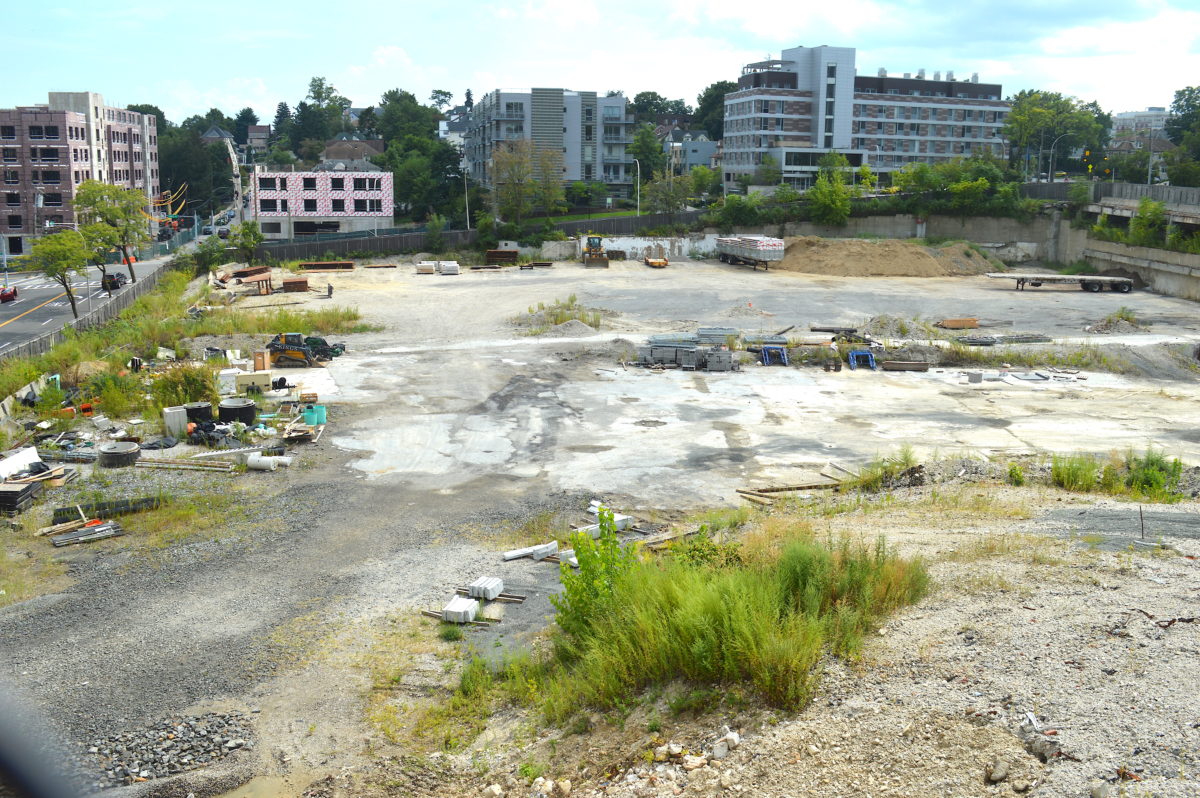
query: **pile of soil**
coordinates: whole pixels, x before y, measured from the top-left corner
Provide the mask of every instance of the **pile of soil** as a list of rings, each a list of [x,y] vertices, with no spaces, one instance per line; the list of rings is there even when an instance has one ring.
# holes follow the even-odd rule
[[[552,337],[561,336],[565,337],[597,334],[596,329],[578,320],[571,319],[563,323],[551,327],[545,334]]]
[[[775,315],[753,307],[751,303],[747,303],[734,305],[723,313],[723,316],[731,318],[738,318],[771,316]]]
[[[898,240],[832,239],[810,236],[787,239],[784,259],[772,268],[789,271],[836,276],[863,277],[877,276],[894,277],[936,277],[980,274],[998,269],[997,265],[964,243],[956,243],[941,247],[930,247],[914,242]]]
[[[1092,334],[1130,334],[1143,332],[1147,331],[1142,327],[1121,318],[1107,318],[1094,324],[1085,327],[1084,332]]]

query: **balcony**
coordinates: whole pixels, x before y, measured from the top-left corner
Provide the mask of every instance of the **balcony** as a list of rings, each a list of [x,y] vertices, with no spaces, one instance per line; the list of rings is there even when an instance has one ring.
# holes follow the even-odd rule
[[[602,155],[602,163],[609,164],[632,164],[633,160],[632,156],[621,154],[623,155],[609,155]]]
[[[488,116],[488,119],[495,121],[523,121],[526,115],[522,112],[506,112],[496,112]]]
[[[603,143],[610,144],[628,144],[632,143],[632,137],[621,135],[604,135],[602,138]]]

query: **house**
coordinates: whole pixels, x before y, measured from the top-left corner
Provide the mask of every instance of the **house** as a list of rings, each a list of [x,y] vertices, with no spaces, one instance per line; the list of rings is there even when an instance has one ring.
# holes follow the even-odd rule
[[[303,172],[274,171],[265,166],[256,166],[251,184],[250,207],[266,239],[294,238],[323,233],[357,232],[390,227],[393,219],[393,175],[366,161],[329,162],[326,168]]]
[[[357,133],[347,133],[343,132],[328,141],[320,156],[321,161],[365,160],[381,154],[385,151],[386,147],[382,139],[369,139]]]

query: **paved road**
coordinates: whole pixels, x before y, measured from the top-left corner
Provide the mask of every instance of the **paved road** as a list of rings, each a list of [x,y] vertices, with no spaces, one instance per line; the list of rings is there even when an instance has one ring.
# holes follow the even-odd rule
[[[18,288],[18,297],[16,301],[0,305],[0,357],[9,349],[63,327],[72,317],[67,296],[59,284],[38,273],[13,273],[8,276],[8,284]],[[109,294],[100,288],[101,275],[98,269],[90,269],[85,278],[82,274],[74,280],[72,291],[76,297],[79,313],[82,318],[89,310],[101,307],[110,300]],[[165,266],[166,258],[136,263],[135,271],[139,279],[148,278]],[[109,266],[109,271],[127,273],[126,267]],[[128,285],[114,292],[115,296],[128,289]]]

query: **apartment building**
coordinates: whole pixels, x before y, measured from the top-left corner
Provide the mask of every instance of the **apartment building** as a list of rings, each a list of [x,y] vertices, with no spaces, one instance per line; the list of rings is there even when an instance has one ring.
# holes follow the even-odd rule
[[[635,165],[626,148],[632,141],[634,117],[626,111],[626,100],[622,95],[602,96],[594,92],[580,92],[557,88],[535,88],[528,90],[495,90],[479,98],[470,112],[464,136],[464,157],[469,176],[483,185],[490,185],[493,152],[508,142],[527,139],[535,146],[562,151],[562,181],[604,182],[614,196],[630,197],[635,175]]]
[[[1011,105],[1002,99],[1001,85],[980,83],[977,74],[966,80],[956,80],[953,72],[935,72],[930,80],[923,69],[897,78],[881,68],[876,76],[857,76],[855,48],[822,46],[784,49],[780,59],[746,64],[738,81],[738,89],[725,96],[725,136],[722,147],[722,172],[727,188],[733,188],[740,177],[752,175],[768,154],[782,168],[784,181],[801,189],[812,186],[822,156],[834,150],[846,156],[853,167],[867,162],[875,173],[886,174],[914,162],[931,163],[988,151],[1001,156],[1005,146],[999,134]]]
[[[346,233],[386,228],[392,226],[394,202],[392,174],[364,161],[354,161],[358,169],[352,171],[339,162],[324,162],[326,169],[310,171],[271,171],[265,166],[256,166],[251,186],[250,206],[265,238],[277,239],[325,233]]]
[[[47,224],[77,224],[72,202],[78,186],[87,179],[96,180],[145,192],[148,206],[159,187],[156,117],[105,105],[102,95],[88,92],[50,92],[47,103],[0,110],[0,180],[3,184],[3,208],[0,214],[0,244],[10,256],[28,253],[31,239],[46,232]]]
[[[1113,135],[1120,136],[1126,134],[1147,134],[1153,131],[1164,131],[1167,120],[1173,116],[1165,107],[1149,107],[1142,111],[1117,113],[1113,120]]]

